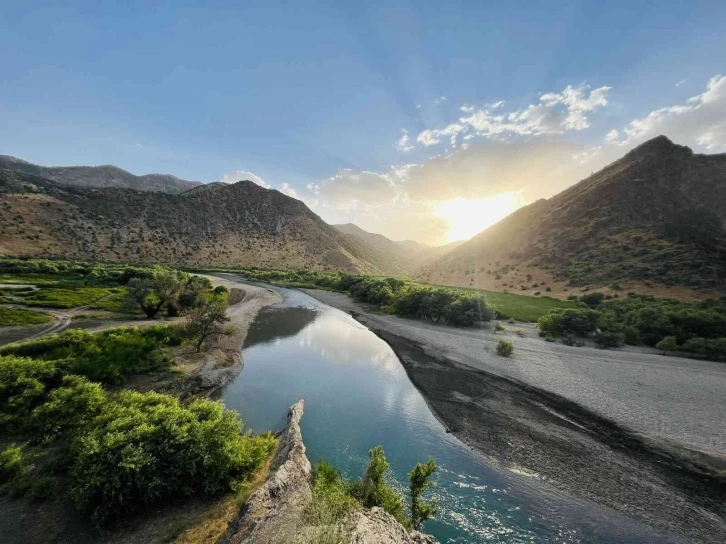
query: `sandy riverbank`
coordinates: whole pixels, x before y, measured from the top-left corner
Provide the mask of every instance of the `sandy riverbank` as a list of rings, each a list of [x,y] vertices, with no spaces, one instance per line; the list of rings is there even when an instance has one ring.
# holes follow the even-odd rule
[[[317,300],[348,312],[391,345],[411,378],[441,421],[466,443],[500,466],[544,480],[560,488],[626,512],[655,526],[706,542],[726,542],[726,447],[724,403],[726,396],[726,365],[666,357],[644,350],[606,351],[553,344],[541,340],[530,325],[507,325],[507,334],[515,345],[515,359],[501,358],[494,353],[494,344],[502,337],[491,330],[456,329],[378,314],[342,294],[308,289]],[[524,338],[514,331],[521,328]]]

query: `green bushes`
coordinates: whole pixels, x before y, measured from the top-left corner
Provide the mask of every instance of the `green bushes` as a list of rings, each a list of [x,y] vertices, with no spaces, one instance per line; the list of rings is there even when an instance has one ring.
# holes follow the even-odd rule
[[[631,345],[643,344],[659,347],[660,342],[669,337],[667,345],[673,348],[666,351],[698,355],[715,360],[726,359],[726,298],[708,300],[696,303],[685,303],[670,299],[664,299],[630,293],[624,298],[612,299],[596,296],[600,293],[590,293],[578,299],[581,304],[581,308],[550,312],[538,321],[541,336],[593,336],[597,345],[604,348],[621,346],[624,342]],[[674,338],[675,346],[669,338]]]
[[[434,502],[425,502],[421,500],[421,495],[430,487],[434,485],[430,480],[431,476],[437,468],[434,461],[431,457],[426,464],[419,463],[413,468],[409,474],[409,484],[411,503],[411,524],[414,529],[418,530],[423,522],[434,517],[438,513]]]
[[[95,334],[84,330],[71,330],[18,344],[13,344],[0,348],[0,355],[12,355],[42,359],[48,361],[56,361],[58,366],[69,372],[85,376],[91,380],[111,384],[121,383],[133,374],[169,368],[173,361],[166,348],[181,344],[181,327],[170,325],[160,325],[151,327],[109,329]]]
[[[33,307],[45,307],[66,309],[90,305],[98,300],[107,296],[113,295],[115,291],[111,288],[97,287],[61,288],[49,287],[41,287],[40,289],[25,297],[24,298],[23,304]]]
[[[21,473],[23,466],[23,453],[21,447],[14,444],[0,452],[0,485],[4,484]]]
[[[0,307],[0,326],[14,326],[38,324],[46,323],[51,320],[51,316],[46,313],[18,308]]]
[[[58,473],[69,474],[67,491],[77,506],[101,522],[129,514],[177,497],[193,496],[212,496],[232,490],[260,466],[276,447],[276,439],[269,434],[255,437],[242,433],[242,424],[237,413],[224,409],[221,404],[204,399],[198,399],[185,406],[169,395],[126,391],[111,397],[98,385],[78,375],[64,374],[56,362],[7,356],[0,358],[0,429],[4,432],[15,431],[24,433],[37,443],[57,441],[58,445],[69,445],[67,453],[58,460],[55,469]],[[47,474],[32,475],[32,480],[16,487],[18,492],[26,490],[38,498],[55,489],[57,482],[66,482]],[[19,450],[11,448],[0,454],[0,478],[6,481],[13,477],[22,460]]]
[[[497,354],[504,357],[509,357],[513,354],[514,348],[513,344],[510,341],[502,340],[497,343],[496,350]]]
[[[242,433],[242,424],[237,414],[223,408],[221,404],[199,398],[186,407],[170,396],[153,393],[141,393],[126,391],[110,402],[73,446],[72,497],[75,503],[99,522],[123,516],[174,497],[193,496],[213,496],[234,489],[238,483],[254,471],[272,451],[276,443],[271,435],[256,437]]]

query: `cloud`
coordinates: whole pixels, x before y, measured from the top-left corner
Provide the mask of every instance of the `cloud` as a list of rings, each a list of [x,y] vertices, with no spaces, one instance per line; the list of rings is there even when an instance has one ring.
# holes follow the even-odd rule
[[[260,177],[250,172],[238,170],[230,173],[225,174],[220,181],[223,183],[233,184],[243,180],[251,181],[260,186],[267,189],[271,189],[271,186],[263,181]]]
[[[687,80],[683,79],[679,81],[675,84],[675,87],[678,87],[685,83],[686,81]]]
[[[409,145],[409,134],[406,129],[402,129],[402,134],[401,138],[397,142],[396,146],[399,151],[406,152],[411,150],[415,148],[415,145]]]
[[[608,105],[607,96],[612,87],[605,86],[590,90],[589,86],[582,84],[576,87],[569,85],[560,93],[547,93],[540,96],[538,102],[519,109],[508,112],[497,111],[505,104],[502,100],[477,109],[467,103],[459,108],[467,115],[441,129],[425,129],[416,138],[423,146],[432,146],[440,143],[443,136],[449,136],[451,145],[455,145],[457,136],[462,133],[489,138],[509,135],[522,136],[530,136],[548,134],[561,134],[567,131],[580,131],[590,127],[588,114]]]
[[[301,199],[296,190],[293,188],[287,183],[283,183],[281,187],[280,192],[288,196],[299,200]]]
[[[622,139],[611,137],[612,131],[606,137],[606,141],[629,148],[658,135],[664,134],[677,143],[703,149],[708,152],[717,152],[726,151],[726,76],[717,75],[710,79],[704,92],[689,99],[683,103],[669,106],[654,110],[644,117],[632,121],[626,125],[622,131]]]
[[[313,192],[323,206],[344,210],[350,210],[362,207],[374,207],[392,203],[400,193],[391,177],[396,174],[382,174],[366,171],[356,171],[348,169],[342,169],[337,172],[317,185],[313,185]]]

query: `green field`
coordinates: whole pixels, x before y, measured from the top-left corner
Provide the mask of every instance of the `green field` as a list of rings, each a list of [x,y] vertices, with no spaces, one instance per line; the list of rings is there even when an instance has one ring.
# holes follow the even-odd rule
[[[46,323],[51,320],[51,315],[37,311],[14,308],[0,307],[0,326],[9,326],[30,325]]]
[[[116,288],[94,287],[64,288],[47,287],[42,287],[41,289],[25,297],[21,303],[33,307],[46,307],[66,309],[84,306],[91,304],[102,298],[116,293]]]
[[[576,307],[576,303],[547,297],[537,297],[510,293],[496,292],[470,288],[457,288],[453,287],[450,289],[470,292],[472,291],[484,294],[487,300],[496,311],[503,317],[512,318],[519,321],[528,322],[536,322],[541,316],[546,314],[551,310]]]

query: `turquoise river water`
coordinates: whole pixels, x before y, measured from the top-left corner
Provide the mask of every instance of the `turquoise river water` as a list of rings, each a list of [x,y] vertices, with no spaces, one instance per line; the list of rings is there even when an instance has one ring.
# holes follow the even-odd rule
[[[644,543],[679,542],[673,537],[657,533],[646,525],[593,502],[576,499],[555,490],[533,478],[494,468],[443,428],[407,376],[395,354],[387,344],[349,316],[298,291],[279,288],[285,302],[262,310],[251,328],[243,348],[244,370],[222,394],[225,405],[242,413],[246,426],[256,431],[283,428],[288,407],[301,398],[305,399],[305,413],[300,426],[311,463],[324,459],[337,466],[346,477],[360,477],[367,463],[367,452],[373,445],[383,445],[396,487],[405,492],[408,472],[416,462],[432,457],[437,461],[436,486],[428,493],[439,502],[439,516],[425,524],[424,530],[444,543],[505,542],[509,543],[532,542]]]

